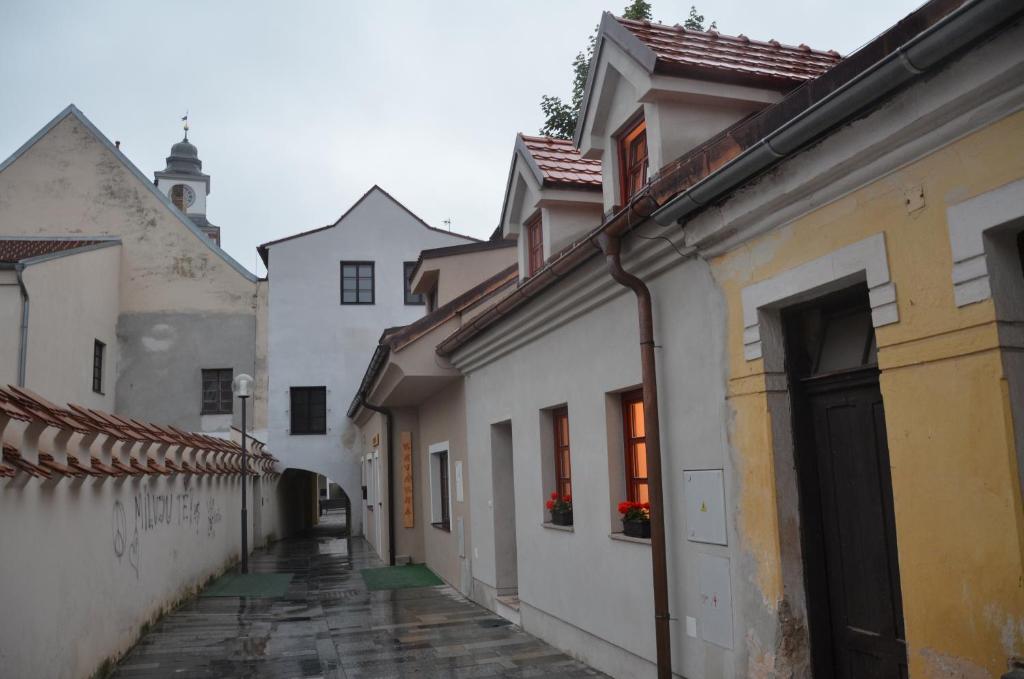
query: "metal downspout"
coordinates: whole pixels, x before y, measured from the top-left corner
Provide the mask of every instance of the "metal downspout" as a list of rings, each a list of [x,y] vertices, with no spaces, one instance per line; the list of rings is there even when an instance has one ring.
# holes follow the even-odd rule
[[[27,358],[29,321],[30,301],[29,295],[23,278],[24,264],[19,263],[15,267],[16,275],[22,298],[22,307],[18,364],[18,387],[25,387],[26,379]]]
[[[394,566],[396,561],[395,556],[395,532],[394,509],[393,456],[393,416],[390,409],[372,404],[362,398],[362,405],[368,409],[384,416],[386,423],[387,451],[387,469],[388,487],[387,494],[388,512],[388,536],[389,540],[388,561],[390,566]]]
[[[651,538],[657,660],[657,675],[659,679],[670,679],[672,674],[669,606],[668,601],[667,559],[660,439],[660,433],[652,304],[650,290],[641,279],[623,270],[620,259],[621,238],[601,233],[596,240],[605,255],[608,271],[614,280],[633,291],[636,295],[639,324],[644,412],[644,423],[646,435],[649,498],[650,502]]]

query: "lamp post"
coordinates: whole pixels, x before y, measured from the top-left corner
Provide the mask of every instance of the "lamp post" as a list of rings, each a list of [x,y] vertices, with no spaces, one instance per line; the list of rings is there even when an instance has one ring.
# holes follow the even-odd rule
[[[241,573],[248,573],[248,531],[247,508],[247,486],[249,482],[247,466],[246,423],[246,402],[250,395],[250,389],[253,381],[252,377],[246,374],[241,374],[233,379],[233,390],[235,395],[241,402],[241,436],[242,458],[242,494],[241,517]]]

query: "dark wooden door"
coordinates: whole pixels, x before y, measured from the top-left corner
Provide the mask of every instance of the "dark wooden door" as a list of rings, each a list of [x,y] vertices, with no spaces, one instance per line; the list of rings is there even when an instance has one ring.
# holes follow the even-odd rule
[[[884,412],[876,367],[801,379],[805,413],[802,463],[803,486],[816,485],[817,493],[805,493],[804,511],[818,514],[805,522],[818,536],[804,536],[808,550],[806,567],[822,569],[809,579],[808,595],[822,597],[812,608],[812,643],[821,645],[816,654],[816,675],[846,679],[899,679],[908,676],[891,481]]]

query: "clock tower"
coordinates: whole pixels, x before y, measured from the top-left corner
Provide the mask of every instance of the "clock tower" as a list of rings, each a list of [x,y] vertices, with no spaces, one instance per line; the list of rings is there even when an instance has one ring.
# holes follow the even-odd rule
[[[197,148],[188,140],[188,128],[186,123],[184,139],[172,146],[170,154],[166,159],[166,166],[164,170],[155,172],[155,184],[171,201],[180,210],[214,242],[220,246],[220,228],[210,223],[206,217],[206,199],[210,191],[210,177],[202,172],[202,163],[198,156]]]

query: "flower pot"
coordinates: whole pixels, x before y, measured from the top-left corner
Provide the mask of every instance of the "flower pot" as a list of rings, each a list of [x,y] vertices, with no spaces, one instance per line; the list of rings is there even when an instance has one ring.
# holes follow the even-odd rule
[[[651,535],[650,528],[650,521],[627,521],[623,520],[623,534],[630,537],[649,539]]]
[[[566,526],[573,526],[573,514],[571,509],[567,510],[559,511],[551,511],[551,522],[553,525]]]

